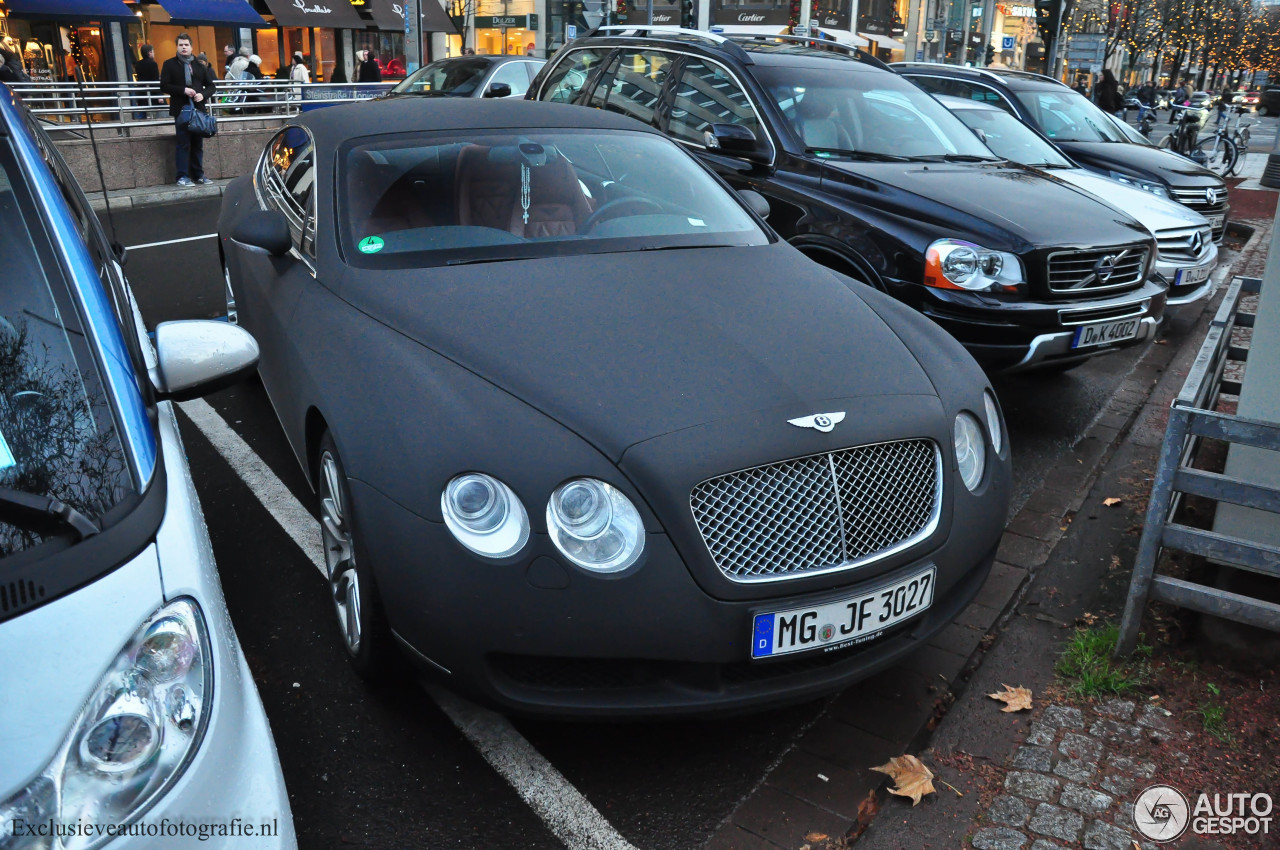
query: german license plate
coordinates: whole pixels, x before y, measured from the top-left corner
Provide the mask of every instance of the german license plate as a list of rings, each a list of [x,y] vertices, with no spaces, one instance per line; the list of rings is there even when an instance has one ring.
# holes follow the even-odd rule
[[[1225,214],[1219,214],[1206,216],[1206,217],[1211,227],[1214,231],[1221,229],[1224,223]]]
[[[1212,267],[1208,265],[1196,268],[1186,268],[1178,270],[1175,276],[1174,286],[1193,285],[1202,283],[1208,279],[1212,271]]]
[[[1072,348],[1076,349],[1109,344],[1135,338],[1138,333],[1140,318],[1131,318],[1115,321],[1085,325],[1078,328],[1072,342]]]
[[[869,593],[811,607],[756,614],[754,618],[751,658],[763,658],[820,649],[829,651],[846,647],[872,639],[888,628],[912,617],[929,608],[933,600],[936,570],[932,567],[924,571]]]

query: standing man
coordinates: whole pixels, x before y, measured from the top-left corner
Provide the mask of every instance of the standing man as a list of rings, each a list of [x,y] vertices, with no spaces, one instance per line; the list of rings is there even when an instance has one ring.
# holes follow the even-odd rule
[[[193,60],[191,36],[183,32],[176,39],[177,56],[166,60],[161,70],[160,89],[171,98],[169,112],[176,119],[188,102],[202,111],[207,111],[207,105],[215,90],[215,84],[207,67]],[[213,182],[204,175],[202,160],[204,138],[191,135],[184,126],[179,126],[175,119],[177,184],[186,187]]]
[[[367,49],[362,49],[359,53],[360,62],[357,75],[357,83],[377,83],[382,81],[382,73],[377,61]]]
[[[233,45],[229,44],[224,45],[224,74],[228,72],[237,55],[237,50]]]
[[[140,57],[135,64],[135,77],[138,82],[158,83],[160,79],[160,70],[154,56],[154,47],[149,44],[142,44],[139,49]],[[139,98],[138,103],[149,108],[153,103],[151,94],[149,89],[148,93]],[[135,119],[141,120],[147,118],[147,113],[134,113]]]

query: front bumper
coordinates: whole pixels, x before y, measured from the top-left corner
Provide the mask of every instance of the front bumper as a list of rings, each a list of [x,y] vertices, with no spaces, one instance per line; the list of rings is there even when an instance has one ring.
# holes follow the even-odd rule
[[[895,293],[946,329],[989,371],[1021,371],[1041,366],[1079,362],[1093,356],[1139,344],[1153,335],[1163,316],[1167,294],[1166,285],[1152,278],[1138,289],[1111,296],[1083,300],[1004,300],[978,293],[944,290],[907,283],[898,284]],[[1130,318],[1140,319],[1137,337],[1119,342],[1080,348],[1071,347],[1080,326]]]
[[[1203,259],[1195,263],[1166,261],[1158,258],[1154,266],[1153,274],[1166,284],[1169,288],[1166,299],[1166,307],[1174,307],[1194,303],[1207,296],[1213,289],[1215,284],[1212,273],[1217,264],[1218,250],[1215,244],[1211,252]],[[1195,276],[1193,272],[1207,270],[1206,278],[1198,283],[1180,284],[1178,278],[1180,271],[1184,276]]]

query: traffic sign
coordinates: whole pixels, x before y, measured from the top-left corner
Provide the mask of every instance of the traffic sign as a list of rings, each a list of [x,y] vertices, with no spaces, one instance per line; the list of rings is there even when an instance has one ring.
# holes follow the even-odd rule
[[[1002,50],[1014,50],[1016,38],[1015,36],[1002,36]]]
[[[574,40],[577,36],[577,27],[573,24],[566,24],[566,40]]]
[[[808,28],[804,26],[799,26],[797,25],[792,28],[794,35],[799,36],[808,36]]]

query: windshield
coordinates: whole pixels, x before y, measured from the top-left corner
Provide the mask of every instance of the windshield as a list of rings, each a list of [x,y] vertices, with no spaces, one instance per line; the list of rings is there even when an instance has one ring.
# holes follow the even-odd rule
[[[415,267],[532,257],[662,248],[765,244],[769,239],[743,207],[688,154],[664,136],[640,132],[553,130],[516,134],[476,131],[384,140],[352,147],[343,156],[345,251],[353,265]]]
[[[401,81],[391,90],[391,94],[420,94],[429,93],[463,97],[471,96],[482,82],[491,64],[485,59],[474,57],[460,57],[441,60],[428,64]]]
[[[107,524],[101,519],[136,491],[108,397],[75,306],[59,272],[48,275],[39,258],[32,233],[43,229],[28,226],[30,213],[18,206],[8,172],[0,169],[0,256],[5,257],[5,285],[0,290],[0,492],[0,527],[0,558],[64,537],[70,529],[13,509],[11,491],[60,500],[100,527]]]
[[[1051,89],[1036,89],[1016,91],[1015,95],[1031,113],[1036,123],[1051,140],[1077,142],[1127,142],[1126,138],[1103,111],[1080,94],[1071,90],[1055,87]]]
[[[924,159],[995,160],[993,153],[932,97],[907,80],[889,73],[854,73],[847,69],[819,70],[774,66],[756,68],[755,74],[785,116],[795,134],[809,151],[822,158],[840,157],[895,160]]]
[[[1069,168],[1075,166],[1050,144],[1015,117],[1000,109],[974,109],[958,108],[953,113],[971,129],[982,131],[987,146],[998,155],[1019,164],[1054,168]]]

